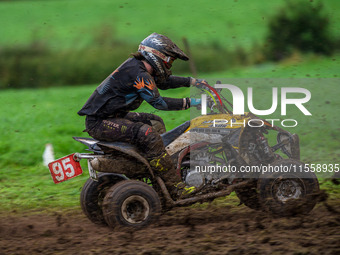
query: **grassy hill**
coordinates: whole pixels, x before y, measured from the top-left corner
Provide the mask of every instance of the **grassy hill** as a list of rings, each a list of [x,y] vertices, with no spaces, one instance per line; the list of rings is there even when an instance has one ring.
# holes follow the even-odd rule
[[[63,0],[53,1],[0,1],[0,24],[2,24],[0,40],[0,46],[29,44],[33,41],[44,41],[55,49],[88,47],[95,43],[104,44],[113,39],[136,44],[147,35],[153,32],[165,33],[179,43],[182,37],[186,35],[191,43],[201,45],[214,43],[221,46],[230,48],[239,47],[248,48],[255,43],[262,42],[266,29],[268,18],[276,12],[284,4],[285,0],[267,1],[239,0],[231,1],[218,0],[212,1],[184,1],[174,0],[170,2],[153,0],[145,1],[132,0],[128,1],[93,0]],[[339,12],[340,8],[340,1],[324,0],[325,10],[330,15],[333,32],[335,36],[340,36],[339,24],[340,18]],[[310,1],[313,6],[318,1]]]
[[[230,1],[217,0],[212,3],[208,1],[171,1],[171,3],[153,0],[149,1],[110,1],[106,0],[92,1],[88,0],[28,1],[0,1],[0,21],[2,25],[0,40],[0,89],[59,86],[95,83],[102,77],[116,68],[130,53],[135,51],[141,40],[154,31],[170,36],[185,52],[190,50],[184,46],[183,37],[186,37],[198,73],[207,73],[220,72],[231,68],[248,66],[265,62],[277,53],[265,53],[271,47],[267,35],[270,18],[280,12],[287,1],[283,0],[269,1],[254,1],[250,0]],[[339,16],[340,1],[322,1],[324,6],[322,10],[329,20],[330,29],[326,31],[332,39],[335,51],[339,48],[340,28]],[[188,62],[178,61],[173,70],[182,74],[190,71]],[[306,1],[306,7],[316,7],[319,1]],[[308,30],[303,32],[306,38],[312,36]],[[261,66],[265,68],[269,65],[265,64]],[[314,20],[307,17],[306,20]],[[259,68],[257,72],[263,72]]]

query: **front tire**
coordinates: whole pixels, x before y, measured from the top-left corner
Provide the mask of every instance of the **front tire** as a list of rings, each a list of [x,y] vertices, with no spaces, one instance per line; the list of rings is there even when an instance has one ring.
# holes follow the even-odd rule
[[[107,223],[111,228],[120,227],[142,228],[156,221],[161,213],[161,203],[159,197],[153,188],[149,186],[144,182],[131,180],[126,180],[111,187],[104,198],[103,205],[103,214]]]
[[[254,183],[251,187],[247,187],[242,189],[236,189],[235,192],[241,203],[254,210],[259,210],[261,209],[261,205],[259,201],[259,198],[257,188],[257,181],[254,181]]]
[[[282,172],[267,173],[262,175],[258,182],[259,200],[263,209],[276,216],[292,216],[300,214],[307,214],[313,209],[316,204],[319,191],[319,184],[315,173],[311,172],[301,172],[295,170],[303,168],[303,163],[296,160],[290,160],[281,160],[271,165],[274,167],[285,167],[291,171],[287,172]]]

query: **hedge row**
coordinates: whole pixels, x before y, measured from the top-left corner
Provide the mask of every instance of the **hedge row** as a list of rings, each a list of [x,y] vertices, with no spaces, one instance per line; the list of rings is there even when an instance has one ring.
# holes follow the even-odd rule
[[[89,49],[75,50],[66,50],[58,52],[51,50],[42,43],[35,43],[28,46],[0,49],[0,89],[10,88],[41,87],[46,87],[64,85],[72,85],[98,83],[122,63],[136,49],[136,45],[121,44],[117,45],[95,46]],[[196,46],[191,48],[191,53],[198,73],[205,72],[214,72],[221,71],[236,65],[243,65],[254,61],[249,54],[240,48],[233,52],[229,52],[221,47],[200,47]],[[189,62],[180,61],[176,61],[173,68],[173,72],[177,74],[190,73]]]

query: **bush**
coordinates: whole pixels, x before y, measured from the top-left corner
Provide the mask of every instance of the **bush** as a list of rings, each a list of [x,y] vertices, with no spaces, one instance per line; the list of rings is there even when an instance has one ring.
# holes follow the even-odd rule
[[[335,44],[329,33],[329,19],[326,14],[323,13],[323,6],[320,2],[316,4],[310,2],[304,1],[289,0],[281,10],[269,20],[269,31],[266,40],[265,54],[268,59],[273,60],[278,60],[290,56],[295,49],[302,52],[313,52],[319,54],[329,55],[333,52]]]

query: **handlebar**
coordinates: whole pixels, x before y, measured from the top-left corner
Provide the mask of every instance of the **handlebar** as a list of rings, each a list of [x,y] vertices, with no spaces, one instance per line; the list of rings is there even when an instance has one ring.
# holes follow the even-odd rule
[[[207,105],[213,112],[213,108],[216,107],[220,113],[224,113],[229,112],[227,113],[232,114],[232,112],[227,108],[225,104],[226,103],[228,103],[231,107],[232,108],[233,106],[228,100],[221,95],[220,96],[220,91],[221,93],[222,89],[216,89],[209,85],[210,84],[205,84],[203,88],[199,88],[206,94],[210,96],[208,97],[207,98]],[[220,84],[221,83],[220,81],[216,81],[216,84]],[[221,99],[222,97],[225,102],[225,103]]]

